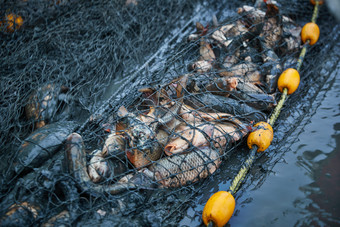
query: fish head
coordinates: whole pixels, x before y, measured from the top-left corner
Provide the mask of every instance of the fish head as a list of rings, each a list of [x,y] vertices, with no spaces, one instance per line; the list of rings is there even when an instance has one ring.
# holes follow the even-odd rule
[[[155,134],[151,128],[142,122],[138,122],[140,123],[134,125],[134,126],[129,129],[129,135],[131,140],[130,142],[130,146],[140,150],[146,150],[150,149],[151,145],[150,142],[154,140],[155,138]]]

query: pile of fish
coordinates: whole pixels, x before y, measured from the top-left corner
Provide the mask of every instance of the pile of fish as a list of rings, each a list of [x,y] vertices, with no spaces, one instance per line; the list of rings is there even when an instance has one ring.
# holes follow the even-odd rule
[[[268,114],[276,104],[275,96],[277,80],[285,63],[280,60],[285,56],[291,56],[289,62],[296,62],[295,52],[300,48],[300,27],[289,18],[280,14],[276,4],[267,3],[264,11],[250,6],[244,6],[238,9],[239,19],[232,23],[219,25],[216,19],[212,27],[196,22],[196,33],[189,35],[188,40],[198,46],[199,58],[188,66],[189,72],[164,85],[158,85],[140,89],[140,98],[132,105],[127,107],[121,106],[111,122],[105,122],[110,128],[103,144],[97,149],[90,152],[86,151],[82,136],[71,131],[75,124],[71,122],[53,122],[49,113],[57,113],[61,108],[56,103],[60,102],[60,95],[67,92],[66,88],[57,89],[51,85],[46,86],[31,95],[26,110],[27,117],[32,119],[35,130],[22,144],[12,166],[5,174],[9,183],[29,169],[37,168],[62,147],[65,151],[66,172],[72,175],[81,191],[94,195],[105,193],[115,194],[128,190],[162,187],[180,187],[207,177],[218,169],[227,150],[253,130],[252,123],[266,120]],[[23,210],[21,204],[10,208],[4,218],[9,218],[19,210]],[[66,139],[66,146],[62,145]]]
[[[301,28],[295,24],[290,18],[280,15],[277,5],[267,3],[266,12],[249,6],[239,8],[240,19],[231,24],[221,26],[205,27],[197,21],[196,26],[197,31],[188,37],[189,41],[198,43],[200,57],[187,67],[193,72],[181,76],[168,84],[140,89],[141,95],[139,100],[127,110],[123,105],[116,114],[120,118],[116,122],[101,149],[92,151],[90,160],[86,163],[86,154],[81,136],[75,133],[68,137],[67,153],[70,173],[83,184],[83,189],[104,191],[113,194],[129,189],[155,187],[180,187],[206,177],[216,171],[221,163],[221,158],[227,149],[245,136],[252,130],[252,123],[266,119],[266,115],[276,104],[275,95],[277,80],[282,70],[280,56],[288,55],[298,50],[300,46],[299,32]],[[122,164],[127,159],[130,166]]]

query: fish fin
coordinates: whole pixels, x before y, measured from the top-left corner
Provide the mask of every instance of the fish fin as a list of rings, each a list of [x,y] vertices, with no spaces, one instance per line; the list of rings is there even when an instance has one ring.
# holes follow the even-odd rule
[[[155,89],[150,87],[148,87],[144,88],[138,89],[139,92],[146,93],[154,93],[156,90]]]
[[[167,156],[170,156],[174,154],[173,152],[176,148],[176,145],[173,145],[169,144],[164,147],[164,151]]]
[[[181,76],[178,81],[177,83],[176,90],[177,98],[182,98],[184,94],[184,91],[187,85],[188,79],[188,78],[190,74],[186,74],[182,76]]]
[[[279,14],[279,9],[277,5],[270,3],[265,4],[267,5],[267,7],[266,16],[271,17],[275,16]]]
[[[127,128],[126,125],[120,122],[116,123],[116,133],[117,135],[122,134],[123,134],[123,131]]]
[[[197,33],[201,33],[204,29],[204,27],[200,22],[196,22],[196,27]]]

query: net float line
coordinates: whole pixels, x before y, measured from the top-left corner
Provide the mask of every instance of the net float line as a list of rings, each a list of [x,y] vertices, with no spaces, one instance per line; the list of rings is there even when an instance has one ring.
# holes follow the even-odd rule
[[[231,218],[235,208],[235,202],[234,195],[238,190],[240,186],[243,182],[256,157],[256,153],[265,151],[270,145],[273,138],[273,131],[272,127],[278,117],[285,102],[291,94],[295,92],[299,85],[300,81],[300,77],[299,72],[307,52],[308,45],[313,45],[317,42],[320,33],[318,25],[315,23],[318,16],[319,6],[323,4],[323,1],[315,0],[309,0],[314,5],[314,9],[311,21],[304,26],[301,31],[301,39],[304,44],[301,50],[296,67],[296,69],[292,68],[286,69],[280,76],[278,82],[278,88],[281,93],[280,99],[278,103],[267,122],[260,122],[255,125],[254,124],[255,130],[248,135],[247,143],[250,150],[248,157],[233,180],[228,190],[229,191],[220,191],[215,193],[210,197],[205,206],[202,215],[203,222],[207,226],[224,226]]]

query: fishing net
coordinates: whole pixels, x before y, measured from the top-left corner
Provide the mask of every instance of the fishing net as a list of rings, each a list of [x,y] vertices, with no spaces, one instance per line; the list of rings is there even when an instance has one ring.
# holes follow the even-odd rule
[[[140,226],[177,225],[187,209],[204,188],[216,187],[216,181],[230,181],[247,155],[245,140],[247,134],[254,129],[254,123],[267,120],[279,97],[276,86],[277,76],[286,68],[295,67],[301,47],[300,38],[301,27],[310,20],[313,7],[308,1],[288,1],[275,5],[249,1],[232,1],[227,3],[198,1],[65,1],[29,1],[1,1],[1,110],[1,181],[0,185],[1,225],[40,225],[47,226],[62,225],[119,225]],[[339,32],[324,6],[317,21],[322,33],[318,43],[310,48],[301,71],[301,83],[297,92],[291,96],[274,128],[276,133],[273,145],[286,143],[285,138],[301,120],[320,89],[317,85],[325,78],[319,75],[324,68],[320,62],[331,51]],[[274,164],[279,156],[262,155],[260,159],[270,159]],[[227,179],[219,178],[221,171],[226,172]]]

